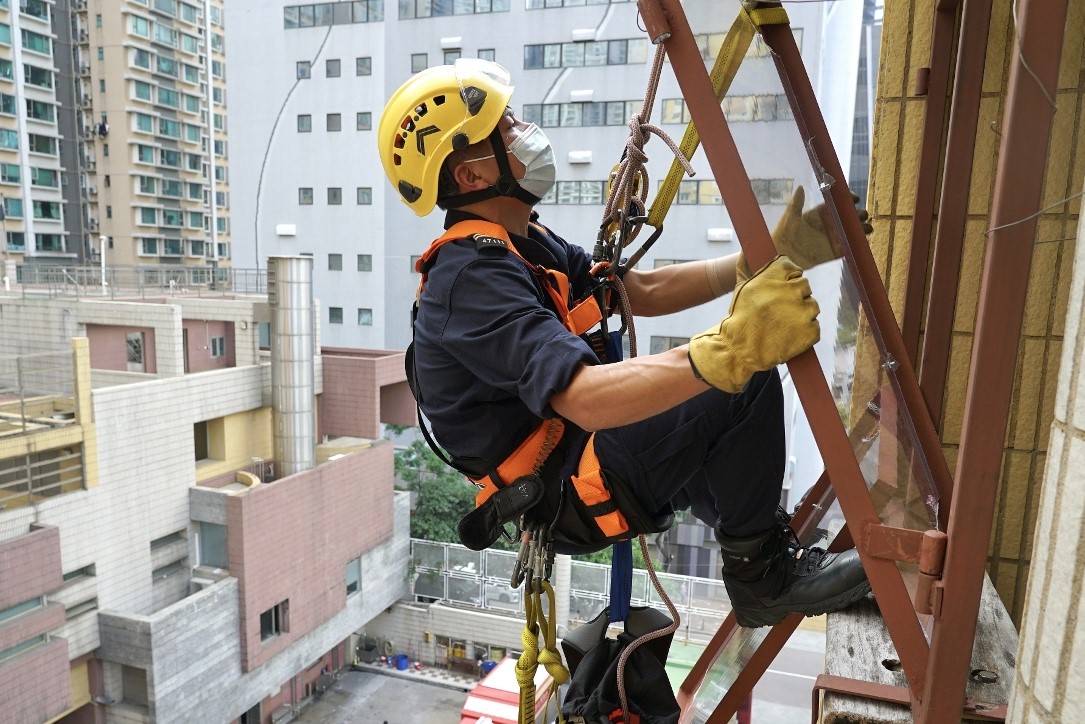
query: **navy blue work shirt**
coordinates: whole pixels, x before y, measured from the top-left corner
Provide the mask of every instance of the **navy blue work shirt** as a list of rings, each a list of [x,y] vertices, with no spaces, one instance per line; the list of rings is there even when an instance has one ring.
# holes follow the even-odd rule
[[[504,460],[544,419],[557,416],[550,404],[552,397],[566,388],[581,365],[599,363],[588,343],[565,328],[541,283],[521,260],[510,252],[487,250],[481,254],[471,239],[447,243],[440,249],[420,299],[414,326],[414,352],[418,402],[441,446],[463,467],[480,474]],[[583,298],[593,283],[590,256],[580,247],[532,225],[527,237],[509,233],[518,252],[535,264],[567,274],[573,299]],[[447,213],[445,227],[477,216],[453,209]]]

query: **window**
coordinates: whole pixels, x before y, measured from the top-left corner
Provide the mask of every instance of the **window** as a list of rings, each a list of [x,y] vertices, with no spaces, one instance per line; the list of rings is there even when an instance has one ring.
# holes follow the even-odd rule
[[[523,121],[545,127],[598,126],[612,126],[626,125],[628,121],[641,107],[642,101],[608,101],[606,102],[583,102],[544,104],[525,104],[523,108]]]
[[[326,117],[326,130],[329,132],[339,132],[341,129],[341,114],[337,113],[329,113]]]
[[[313,205],[313,189],[310,187],[301,187],[299,190],[299,196],[298,201],[299,205]]]
[[[21,31],[22,47],[27,50],[47,55],[51,55],[51,41],[49,37],[25,29]]]
[[[478,54],[478,58],[484,60],[491,61],[495,61],[495,49],[479,49]]]
[[[343,324],[343,309],[339,307],[329,307],[329,324]]]
[[[357,271],[364,272],[368,272],[372,271],[372,255],[368,254],[357,254]]]
[[[24,64],[24,80],[27,84],[45,88],[53,88],[53,73],[49,70],[26,64]]]
[[[17,131],[8,129],[0,129],[0,147],[10,149],[16,149],[19,147],[18,140],[18,135]]]
[[[460,58],[462,54],[461,50],[457,48],[458,49],[447,49],[443,51],[443,64],[450,65]]]
[[[372,309],[366,308],[357,308],[357,324],[361,326],[372,326],[373,322],[373,313]]]
[[[199,521],[197,527],[199,564],[215,568],[228,569],[227,538],[227,529],[225,525]]]
[[[342,201],[342,189],[337,187],[329,187],[327,190],[327,203],[330,205],[341,205]]]
[[[183,252],[183,244],[181,239],[174,239],[168,238],[163,240],[163,255],[168,256],[181,256]]]
[[[57,138],[31,133],[28,136],[28,147],[31,152],[55,156],[58,154]]]
[[[18,164],[6,163],[0,163],[0,182],[7,183],[18,183],[21,178],[21,168]]]
[[[139,193],[144,194],[156,194],[157,179],[153,177],[143,176],[139,176]]]
[[[328,271],[342,271],[342,254],[336,253],[330,253],[328,256]]]
[[[154,129],[153,117],[149,115],[141,113],[134,113],[134,126],[136,131],[147,133],[153,133]]]
[[[132,34],[149,39],[150,37],[150,22],[145,18],[133,15],[130,15],[129,30]]]
[[[349,561],[346,565],[345,575],[346,585],[346,593],[348,597],[360,590],[360,558]]]
[[[260,614],[260,632],[261,640],[263,641],[289,631],[288,624],[288,601],[283,601],[270,609]]]
[[[157,211],[155,208],[147,207],[142,207],[140,210],[140,218],[139,223],[143,225],[155,225],[157,222]]]
[[[174,108],[180,107],[180,95],[177,91],[158,86],[157,92],[158,104],[169,107]]]
[[[372,205],[372,187],[359,187],[356,189],[357,203],[359,205]]]
[[[150,164],[154,164],[154,149],[152,146],[137,144],[136,148],[137,154],[137,162]]]
[[[23,203],[22,199],[17,198],[3,197],[4,213],[7,218],[23,218]]]
[[[341,76],[341,61],[338,59],[327,59],[325,62],[325,74],[327,78],[336,78]]]
[[[367,76],[372,74],[372,61],[371,57],[358,57],[356,60],[356,75],[361,76]]]
[[[356,115],[356,130],[360,131],[367,130],[371,130],[372,126],[372,121],[371,112],[358,112]]]
[[[222,358],[226,356],[226,338],[223,336],[216,336],[211,338],[211,342],[210,349],[212,358]]]
[[[150,84],[142,81],[134,81],[133,86],[133,94],[136,99],[143,100],[148,102],[152,100],[152,89]]]
[[[426,53],[417,53],[411,55],[411,72],[416,73],[426,69],[428,66],[428,57]]]
[[[153,238],[141,238],[141,254],[152,256],[157,255],[158,251],[157,239]]]
[[[182,210],[167,208],[162,210],[162,226],[177,227],[182,227]]]
[[[144,372],[144,332],[130,332],[126,334],[126,351],[127,371],[132,372]]]
[[[559,181],[541,202],[543,204],[574,205],[592,205],[604,203],[603,193],[606,182],[602,181]]]
[[[298,61],[296,65],[296,74],[298,79],[307,79],[311,77],[311,63],[308,61]]]

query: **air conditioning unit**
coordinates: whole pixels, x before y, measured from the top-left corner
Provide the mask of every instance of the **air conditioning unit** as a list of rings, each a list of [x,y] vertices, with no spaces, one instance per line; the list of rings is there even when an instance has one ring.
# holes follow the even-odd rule
[[[87,6],[86,1],[87,0],[77,0],[77,9],[80,10],[85,10]]]
[[[85,63],[81,65],[81,73],[85,75],[90,74],[91,70],[91,68],[90,64]]]
[[[89,187],[88,191],[89,195],[93,196],[97,196],[98,191],[97,187],[91,186],[93,187]]]
[[[88,41],[89,37],[88,31],[82,28],[79,32],[79,40],[84,42]]]

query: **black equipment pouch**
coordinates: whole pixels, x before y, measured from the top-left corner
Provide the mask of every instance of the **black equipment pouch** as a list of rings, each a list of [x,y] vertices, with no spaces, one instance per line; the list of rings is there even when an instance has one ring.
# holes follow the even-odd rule
[[[540,474],[533,473],[515,479],[511,484],[499,490],[492,495],[481,505],[463,517],[458,524],[458,534],[463,545],[472,550],[481,551],[493,545],[501,535],[505,524],[515,520],[538,503],[543,498],[544,484]]]

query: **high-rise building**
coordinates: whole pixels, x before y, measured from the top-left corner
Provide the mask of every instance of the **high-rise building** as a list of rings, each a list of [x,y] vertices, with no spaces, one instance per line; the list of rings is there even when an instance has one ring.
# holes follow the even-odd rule
[[[653,52],[633,2],[555,2],[539,0],[360,2],[297,3],[281,0],[230,6],[230,25],[246,32],[231,36],[230,119],[235,131],[231,147],[235,254],[237,267],[260,267],[265,256],[283,253],[311,254],[325,314],[323,334],[330,345],[405,348],[410,339],[409,307],[418,281],[412,263],[440,229],[440,213],[419,221],[400,200],[383,177],[374,130],[388,95],[414,72],[463,57],[491,58],[511,69],[516,90],[511,103],[519,117],[542,125],[557,151],[557,186],[538,208],[542,220],[571,241],[592,249],[601,222],[606,178],[626,147],[629,117],[642,107]],[[774,224],[797,185],[806,186],[808,203],[816,202],[818,185],[799,141],[768,48],[755,38],[724,107],[768,222]],[[739,246],[704,155],[699,151],[692,160],[698,176],[684,180],[661,239],[639,264],[647,268],[734,252]],[[833,107],[843,143],[851,137],[858,41],[822,43],[823,29],[850,14],[857,33],[862,0],[843,3],[789,5],[788,14],[804,59],[818,89],[831,88],[844,103]],[[719,306],[710,305],[671,318],[643,320],[638,329],[642,352],[678,345],[719,318]],[[738,4],[701,0],[684,4],[709,68],[738,8]],[[677,81],[666,66],[649,120],[679,140],[689,119]],[[645,145],[652,188],[667,174],[673,155],[657,138]],[[797,136],[792,148],[778,141],[783,132]]]
[[[117,266],[179,265],[212,268],[230,263],[229,182],[227,168],[224,23],[221,0],[60,0],[22,0],[0,5],[0,82],[3,104],[0,114],[0,193],[4,193],[6,259],[29,264],[61,263],[66,265],[100,263]]]

